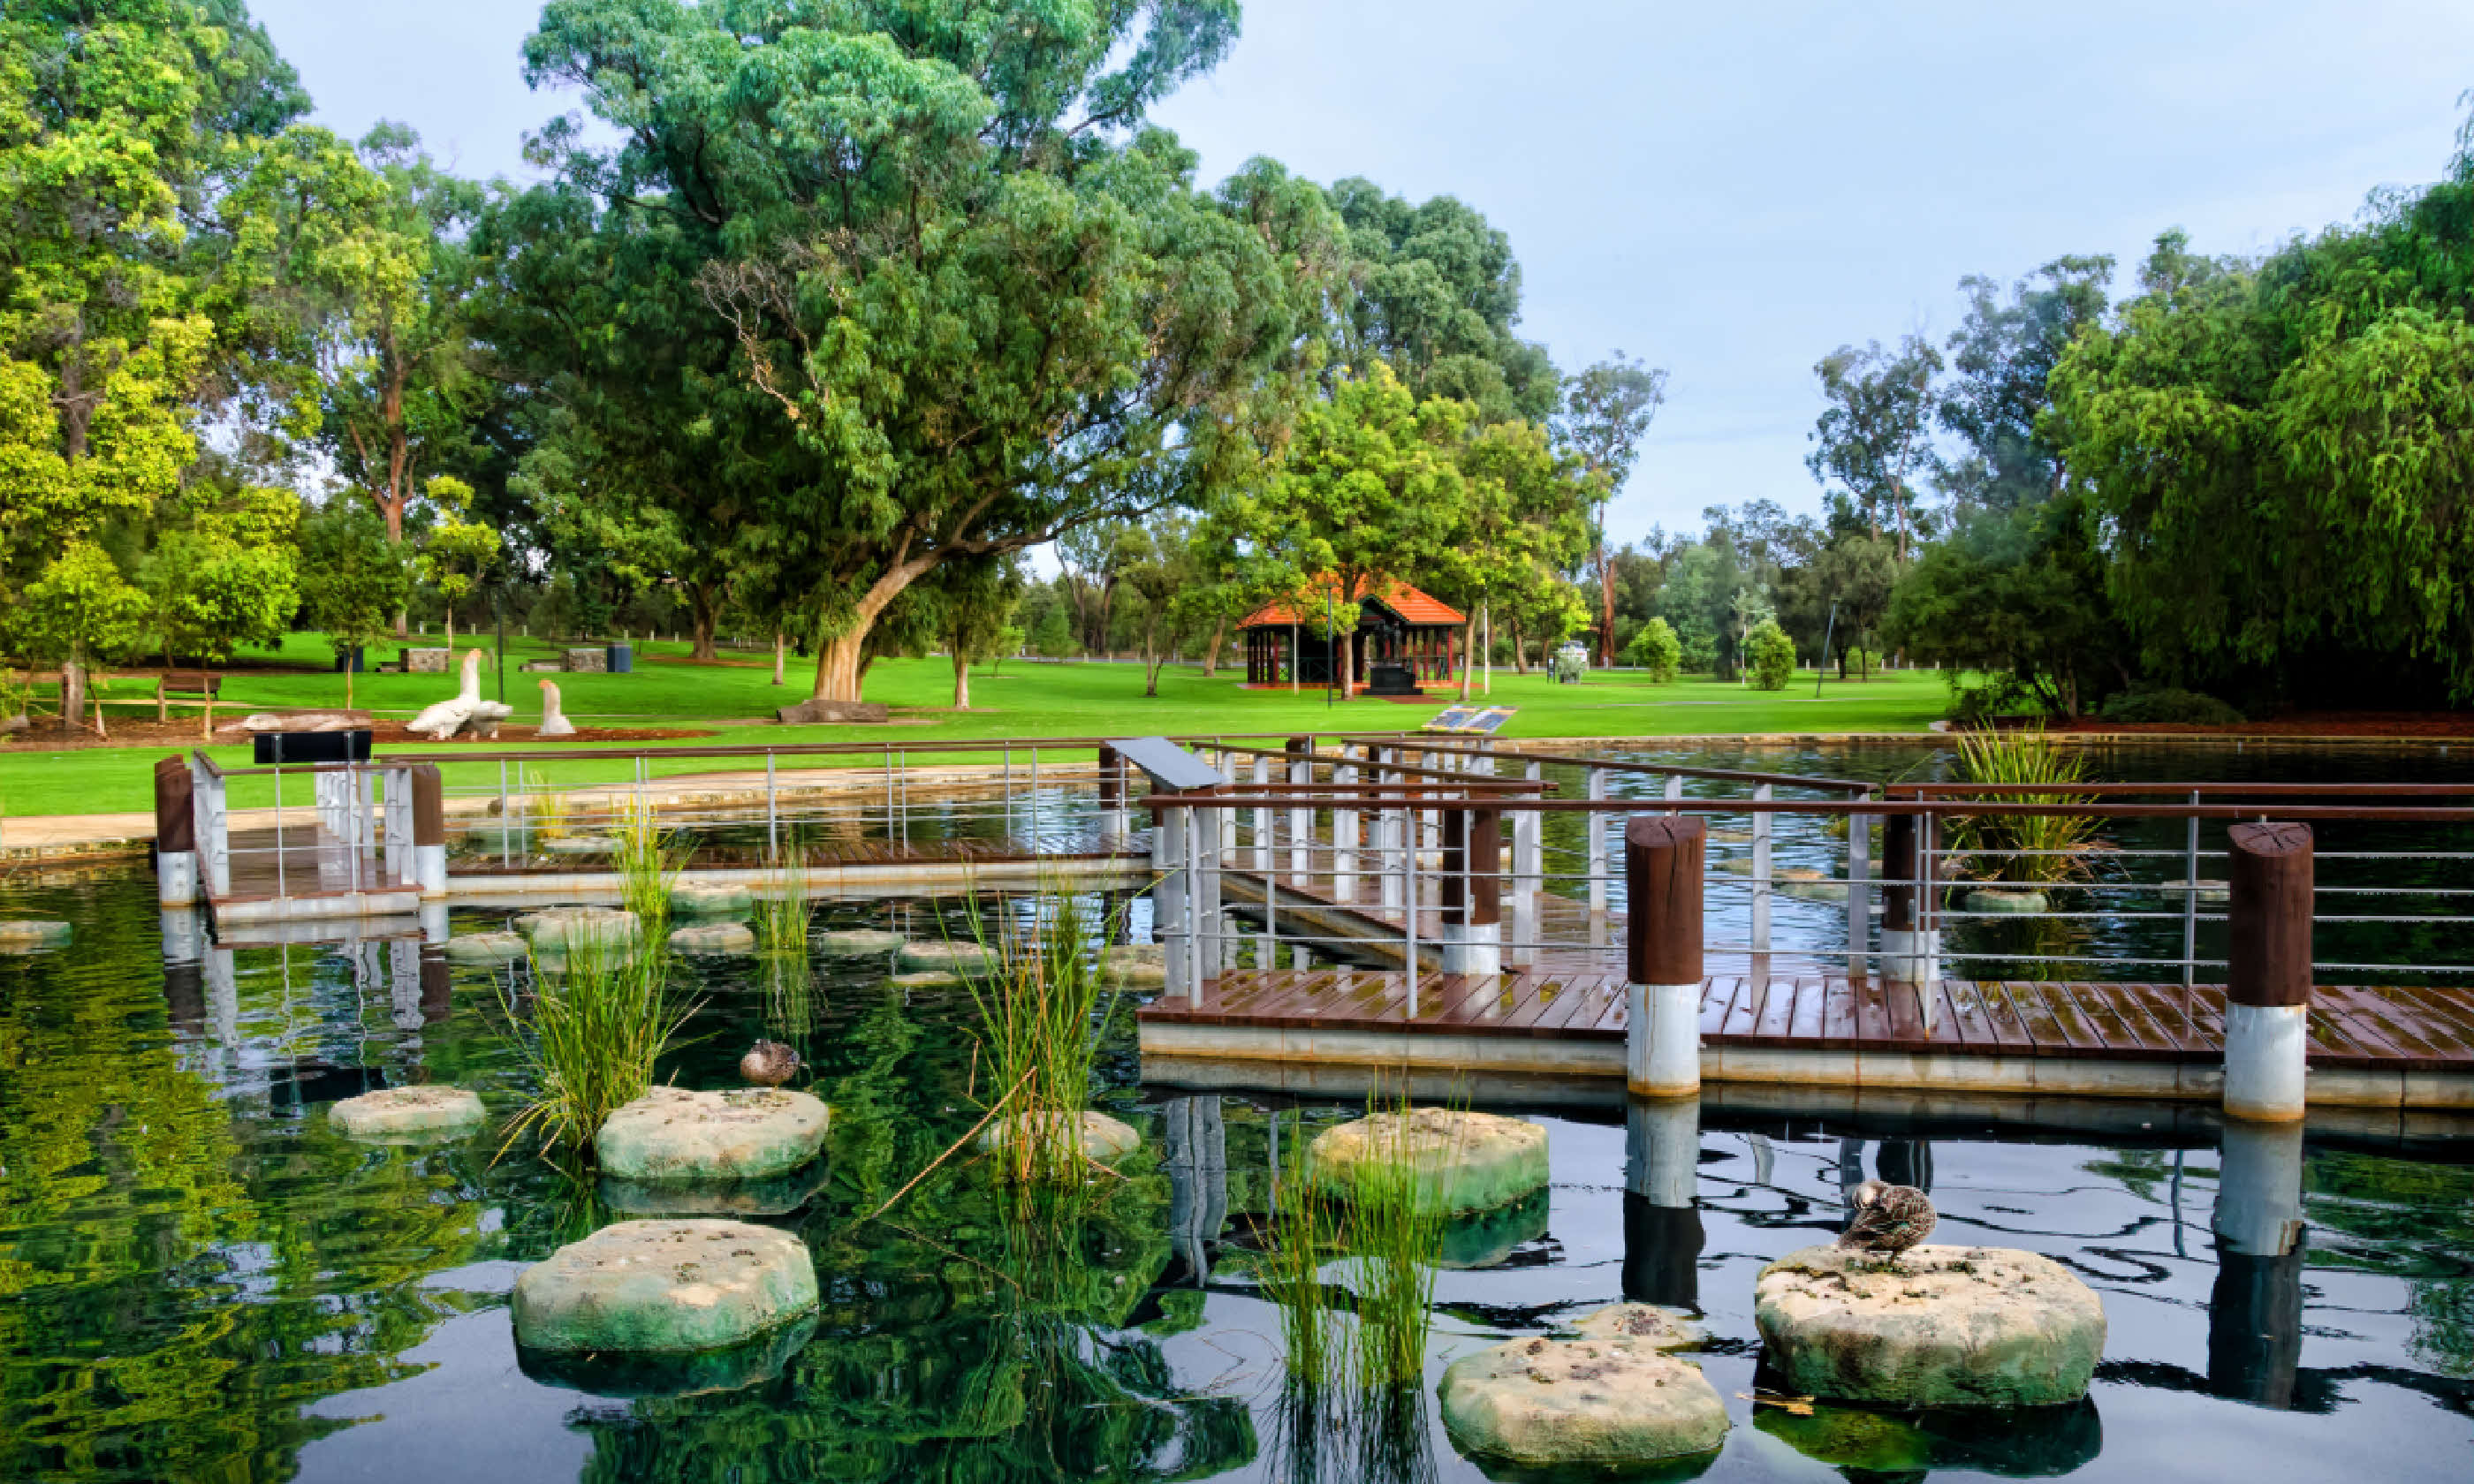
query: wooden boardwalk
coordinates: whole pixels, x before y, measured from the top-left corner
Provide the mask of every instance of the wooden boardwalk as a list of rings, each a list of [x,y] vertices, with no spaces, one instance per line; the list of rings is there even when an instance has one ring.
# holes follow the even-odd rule
[[[1704,983],[1700,1024],[1705,1047],[2211,1065],[2222,1061],[2222,989],[2110,982],[1945,981],[1924,988],[1839,976],[1712,977]],[[1208,981],[1198,1003],[1165,995],[1137,1012],[1144,1027],[1231,1027],[1622,1043],[1627,994],[1620,973],[1535,970],[1488,976],[1421,973],[1417,1013],[1410,1015],[1405,972],[1334,969],[1227,972]],[[2443,989],[2321,987],[2311,1010],[2308,1059],[2314,1068],[2474,1075],[2474,995]]]
[[[206,893],[213,909],[228,913],[253,906],[324,902],[327,906],[356,898],[382,899],[408,895],[410,899],[393,910],[408,913],[418,907],[419,886],[411,881],[386,878],[381,852],[355,860],[353,851],[322,825],[306,822],[286,825],[279,832],[272,827],[230,831],[228,891]]]

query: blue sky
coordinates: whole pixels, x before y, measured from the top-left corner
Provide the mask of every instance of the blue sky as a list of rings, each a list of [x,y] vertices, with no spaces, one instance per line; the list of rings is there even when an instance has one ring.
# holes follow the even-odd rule
[[[1698,526],[1705,506],[1761,497],[1816,512],[1819,491],[1802,464],[1817,400],[1810,366],[1839,343],[1954,328],[1964,274],[2017,277],[2061,252],[2112,252],[2128,274],[2156,232],[2179,225],[2208,252],[2251,252],[2355,215],[2371,187],[2433,180],[2451,152],[2461,92],[2474,85],[2474,7],[2462,0],[2084,0],[2071,8],[1922,0],[1747,0],[1739,5],[1467,3],[1464,0],[1248,0],[1244,36],[1224,66],[1159,110],[1218,178],[1260,153],[1318,180],[1362,174],[1399,195],[1458,195],[1509,233],[1525,274],[1525,332],[1569,371],[1620,347],[1671,371],[1670,399],[1610,521],[1615,539]],[[524,175],[520,136],[572,102],[527,91],[519,48],[538,11],[518,0],[254,0],[254,9],[312,92],[321,123],[355,134],[382,116],[411,123],[440,158],[472,175]]]

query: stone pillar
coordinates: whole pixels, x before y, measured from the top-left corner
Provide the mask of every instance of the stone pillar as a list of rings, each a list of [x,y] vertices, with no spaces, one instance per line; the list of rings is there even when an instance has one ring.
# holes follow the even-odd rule
[[[2299,1121],[2269,1123],[2230,1120],[2222,1127],[2219,1190],[2212,1224],[2218,1242],[2219,1270],[2209,1306],[2208,1372],[2211,1390],[2220,1396],[2266,1407],[2288,1408],[2293,1405],[2302,1338],[2305,1228],[2302,1204],[2303,1128]]]
[[[443,898],[447,890],[447,845],[444,819],[443,785],[439,769],[433,764],[421,764],[409,768],[412,795],[413,877],[424,898]]]
[[[1696,1204],[1700,1100],[1692,1097],[1631,1101],[1627,1117],[1622,1289],[1628,1300],[1697,1310],[1697,1262],[1706,1239]]]
[[[155,766],[156,862],[159,904],[166,907],[187,907],[199,898],[199,866],[196,839],[194,783],[186,763],[176,754],[158,760]]]
[[[1700,1085],[1700,1001],[1704,978],[1703,941],[1706,822],[1696,815],[1633,815],[1626,824],[1628,1029],[1627,1072],[1629,1089],[1636,1097],[1670,1098],[1696,1095]]]
[[[1499,810],[1445,810],[1442,880],[1443,901],[1442,969],[1447,973],[1492,975],[1501,972],[1499,887],[1500,818]]]
[[[2230,827],[2229,966],[2225,1006],[2223,1110],[2229,1117],[2266,1121],[2299,1120],[2305,1108],[2307,1024],[2312,985],[2314,885],[2313,835],[2308,826],[2294,823],[2243,823]]]

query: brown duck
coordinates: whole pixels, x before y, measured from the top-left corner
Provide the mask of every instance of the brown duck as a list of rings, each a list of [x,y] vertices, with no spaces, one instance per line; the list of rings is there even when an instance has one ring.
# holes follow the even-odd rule
[[[1937,1222],[1929,1197],[1914,1186],[1889,1185],[1878,1180],[1867,1180],[1856,1188],[1853,1197],[1856,1211],[1835,1243],[1838,1247],[1880,1255],[1895,1262],[1903,1253],[1924,1241]]]
[[[741,1059],[740,1067],[742,1077],[751,1084],[765,1087],[779,1087],[790,1079],[801,1065],[799,1054],[788,1044],[768,1040],[758,1040]]]

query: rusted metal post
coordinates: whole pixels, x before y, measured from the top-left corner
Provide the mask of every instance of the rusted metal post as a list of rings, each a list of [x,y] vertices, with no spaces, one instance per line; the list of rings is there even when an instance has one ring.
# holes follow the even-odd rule
[[[2225,1010],[2223,1111],[2228,1116],[2262,1121],[2292,1121],[2304,1116],[2308,1018],[2312,983],[2315,874],[2312,830],[2302,823],[2241,823],[2230,827],[2229,962]]]
[[[195,821],[194,783],[185,761],[177,754],[158,760],[155,766],[156,856],[159,905],[185,906],[197,901],[199,881]]]
[[[1700,816],[1634,814],[1626,823],[1625,836],[1627,897],[1627,1078],[1634,1095],[1661,1098],[1697,1095],[1700,1084],[1700,1002],[1704,977],[1703,943],[1706,823]]]

